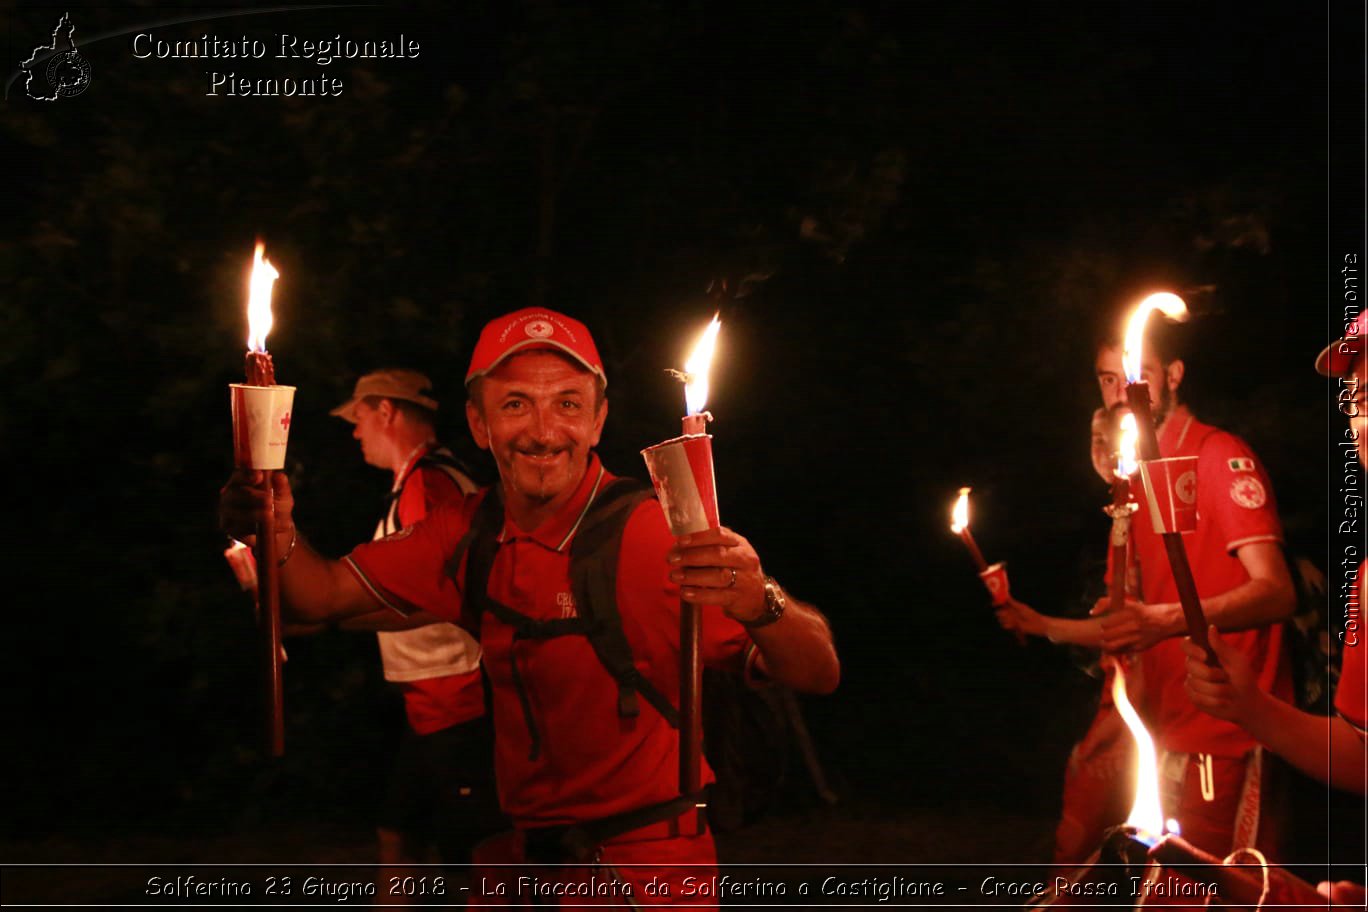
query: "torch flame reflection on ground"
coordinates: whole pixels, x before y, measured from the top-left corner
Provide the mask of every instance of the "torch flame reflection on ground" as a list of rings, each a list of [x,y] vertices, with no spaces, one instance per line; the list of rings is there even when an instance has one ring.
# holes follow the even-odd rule
[[[1126,687],[1124,663],[1114,661],[1113,694],[1114,702],[1136,741],[1138,753],[1138,764],[1135,800],[1125,823],[1154,839],[1158,839],[1166,829],[1159,798],[1159,783],[1155,745],[1152,739],[1129,700]]]
[[[702,413],[706,406],[709,393],[709,370],[720,326],[720,318],[715,315],[710,324],[706,327],[685,363],[685,396],[688,416]]]
[[[249,327],[248,350],[255,352],[266,352],[266,337],[272,328],[273,320],[271,306],[272,289],[274,281],[279,278],[279,273],[270,262],[264,258],[264,244],[258,240],[255,249],[252,270],[249,283],[248,317]]]
[[[1187,320],[1188,312],[1184,301],[1176,295],[1166,292],[1149,295],[1138,305],[1127,326],[1123,354],[1123,364],[1128,382],[1135,383],[1140,381],[1144,330],[1148,317],[1153,310],[1158,310],[1171,319],[1181,322]]]

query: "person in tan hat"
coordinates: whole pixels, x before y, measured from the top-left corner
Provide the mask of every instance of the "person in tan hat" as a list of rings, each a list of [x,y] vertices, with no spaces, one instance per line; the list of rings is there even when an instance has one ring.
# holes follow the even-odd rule
[[[381,807],[378,826],[380,895],[399,900],[404,895],[387,890],[392,880],[422,873],[413,866],[427,861],[434,846],[443,862],[467,864],[473,844],[502,825],[494,789],[492,765],[492,729],[486,715],[478,643],[463,629],[444,621],[401,631],[376,631],[384,676],[402,694],[407,719]],[[386,512],[376,527],[374,539],[381,539],[412,527],[444,503],[458,503],[476,487],[451,451],[437,442],[436,415],[438,407],[428,377],[410,369],[381,369],[359,378],[351,398],[329,413],[350,423],[366,464],[391,472],[392,482]],[[371,629],[364,621],[343,621],[344,629]]]
[[[442,506],[416,527],[359,547],[341,562],[324,560],[293,529],[293,499],[283,472],[271,477],[282,552],[297,543],[281,571],[282,603],[305,621],[393,612],[393,622],[436,615],[479,630],[491,690],[500,803],[516,828],[477,847],[470,905],[583,904],[587,895],[621,904],[717,905],[717,894],[696,888],[715,871],[715,849],[696,793],[680,794],[679,672],[681,599],[703,606],[700,636],[703,663],[758,674],[798,690],[825,693],[835,689],[841,672],[830,628],[819,611],[791,596],[764,570],[754,546],[727,527],[674,538],[659,503],[641,487],[608,472],[595,452],[607,416],[606,373],[589,331],[576,319],[545,309],[525,309],[492,320],[480,335],[467,376],[467,420],[476,443],[492,453],[500,482],[462,504]],[[220,497],[225,528],[243,533],[265,510],[264,474],[239,471]],[[532,882],[549,888],[529,895]],[[701,781],[713,779],[705,763]]]
[[[355,425],[354,438],[361,442],[363,456],[368,464],[393,471],[397,456],[387,453],[394,445],[410,449],[436,440],[435,420],[438,404],[431,396],[431,381],[424,375],[416,371],[392,368],[377,370],[364,375],[356,383],[351,397],[329,413]],[[473,482],[463,476],[464,482],[459,486],[464,490],[474,490]],[[385,405],[384,420],[378,420]],[[395,421],[389,420],[397,414],[399,418]]]

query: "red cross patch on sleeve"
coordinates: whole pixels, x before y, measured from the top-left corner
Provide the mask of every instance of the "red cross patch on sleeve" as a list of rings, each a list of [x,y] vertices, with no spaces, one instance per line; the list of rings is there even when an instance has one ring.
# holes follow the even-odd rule
[[[1267,497],[1263,486],[1256,477],[1244,477],[1236,480],[1231,486],[1230,495],[1233,501],[1240,506],[1251,510],[1260,508],[1266,503]]]

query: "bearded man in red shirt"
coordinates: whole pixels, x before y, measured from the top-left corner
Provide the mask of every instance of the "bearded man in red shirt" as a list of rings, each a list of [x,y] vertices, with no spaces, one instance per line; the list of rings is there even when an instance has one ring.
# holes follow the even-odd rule
[[[1295,591],[1282,549],[1283,535],[1269,478],[1252,450],[1240,438],[1197,420],[1180,399],[1185,363],[1171,352],[1164,326],[1152,326],[1141,367],[1149,386],[1161,457],[1196,456],[1197,528],[1182,537],[1207,620],[1225,633],[1225,643],[1247,659],[1259,689],[1288,700],[1292,695],[1292,677],[1282,644],[1282,623],[1295,611]],[[1111,652],[1138,651],[1143,689],[1139,705],[1161,752],[1160,767],[1165,815],[1179,821],[1184,838],[1218,856],[1258,843],[1262,770],[1257,742],[1237,725],[1200,712],[1185,690],[1184,617],[1161,536],[1155,532],[1145,499],[1141,499],[1131,527],[1140,578],[1140,599],[1127,599],[1122,610],[1111,612],[1108,600],[1100,600],[1094,610],[1101,623],[1103,649]],[[1097,353],[1096,374],[1105,407],[1115,410],[1125,408],[1125,378],[1120,347],[1104,344]]]

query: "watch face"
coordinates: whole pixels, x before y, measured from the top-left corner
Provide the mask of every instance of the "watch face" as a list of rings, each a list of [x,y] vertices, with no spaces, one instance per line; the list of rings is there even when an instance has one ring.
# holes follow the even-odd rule
[[[786,599],[781,587],[771,578],[767,578],[765,582],[765,599],[767,612],[776,615],[782,612],[786,606]]]

